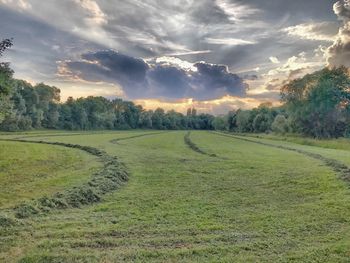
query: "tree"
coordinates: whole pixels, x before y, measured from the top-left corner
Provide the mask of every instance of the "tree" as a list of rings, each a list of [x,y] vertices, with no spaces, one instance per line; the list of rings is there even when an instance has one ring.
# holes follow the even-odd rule
[[[326,68],[320,71],[307,75],[303,78],[292,81],[287,84],[282,88],[281,93],[282,101],[286,103],[287,109],[293,123],[299,132],[308,135],[319,138],[326,138],[343,136],[346,132],[350,117],[350,93],[349,89],[350,83],[350,78],[348,73],[348,69],[344,67],[338,68]]]
[[[165,113],[163,109],[161,108],[157,108],[154,112],[153,116],[152,117],[152,122],[153,128],[158,129],[165,129],[164,122]]]
[[[153,111],[142,111],[140,115],[139,127],[145,129],[152,129],[153,125],[152,124],[152,119]]]
[[[5,62],[0,62],[0,124],[4,121],[5,117],[9,114],[11,110],[11,106],[12,106],[8,95],[9,95],[11,87],[12,78],[13,72],[9,65],[9,63]],[[5,39],[0,42],[0,57],[2,56],[5,51],[13,45],[12,39]]]
[[[273,123],[272,124],[271,128],[275,133],[284,134],[287,132],[288,132],[288,121],[284,115],[280,114],[278,115],[277,115]]]
[[[237,129],[237,115],[236,111],[230,111],[227,116],[227,126],[228,130],[233,131]]]
[[[252,132],[253,130],[251,118],[251,112],[247,110],[238,110],[236,115],[237,131],[240,132]]]
[[[215,130],[226,130],[226,121],[225,117],[221,116],[218,116],[213,119],[212,124]]]

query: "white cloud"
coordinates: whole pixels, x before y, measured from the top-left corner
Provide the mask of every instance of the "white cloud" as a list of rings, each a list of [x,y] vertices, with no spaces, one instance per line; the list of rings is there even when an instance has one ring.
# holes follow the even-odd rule
[[[169,66],[174,65],[185,70],[189,71],[197,71],[197,68],[193,65],[195,64],[175,57],[164,56],[156,59],[156,63],[158,64],[165,65]]]
[[[87,16],[86,20],[93,25],[100,25],[107,24],[107,18],[106,14],[103,13],[99,6],[95,1],[91,0],[74,0],[77,5],[78,5],[87,12],[88,18]]]
[[[218,7],[228,16],[231,21],[236,22],[249,17],[259,12],[259,10],[251,7],[247,5],[243,5],[235,3],[225,0],[217,0],[215,1]]]
[[[24,0],[0,0],[0,3],[4,4],[10,7],[18,9],[16,8],[19,8],[21,10],[27,10],[32,8],[31,4],[28,1]]]
[[[279,64],[280,62],[277,57],[272,56],[268,58],[270,59],[269,60],[274,64]]]
[[[334,22],[321,22],[319,23],[306,23],[293,26],[283,29],[284,32],[288,33],[288,35],[295,36],[302,39],[321,41],[328,41],[332,42],[334,39],[337,33],[339,28],[338,23]]]
[[[315,71],[320,69],[325,66],[326,62],[324,57],[319,55],[315,49],[315,52],[308,54],[306,52],[302,52],[285,60],[284,63],[277,67],[269,70],[264,74],[262,74],[257,80],[249,81],[250,89],[250,94],[261,94],[265,92],[279,92],[280,88],[288,81],[298,78],[302,77],[307,74]]]
[[[350,0],[342,0],[335,3],[333,7],[334,12],[343,23],[343,24],[340,28],[338,33],[332,45],[327,49],[326,53],[328,64],[332,66],[340,66],[344,65],[345,66],[350,67]]]
[[[223,45],[237,46],[242,45],[251,45],[257,43],[255,42],[241,39],[233,38],[206,38],[205,41],[210,44]]]
[[[39,20],[60,30],[76,35],[81,38],[112,48],[118,48],[118,43],[112,38],[110,33],[103,26],[108,23],[108,17],[100,8],[96,1],[90,0],[69,0],[61,1],[59,4],[54,1],[28,0],[0,0],[1,2],[6,4],[10,8],[17,11],[20,9],[20,11],[25,12]]]
[[[213,52],[210,50],[202,50],[194,51],[190,50],[188,51],[178,52],[167,54],[167,56],[181,56],[192,55],[203,54],[207,54]]]

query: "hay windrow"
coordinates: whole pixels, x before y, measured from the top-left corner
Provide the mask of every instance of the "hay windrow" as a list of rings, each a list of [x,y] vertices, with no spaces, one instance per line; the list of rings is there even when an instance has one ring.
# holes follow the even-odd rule
[[[99,202],[105,194],[116,190],[128,180],[128,173],[125,166],[115,157],[108,154],[104,151],[93,147],[57,142],[36,141],[12,139],[3,139],[0,141],[6,141],[54,145],[77,149],[84,151],[92,155],[96,156],[103,165],[103,167],[92,175],[92,178],[86,183],[61,192],[59,192],[50,197],[45,196],[35,200],[25,202],[13,208],[13,211],[16,218],[27,218],[27,217],[42,213],[46,213],[54,209],[74,208],[94,203]]]
[[[164,132],[153,132],[155,133],[140,134],[127,137],[124,137],[110,140],[109,142],[113,144],[117,144],[121,141],[137,138],[142,137],[148,136],[155,135],[163,133],[166,133]]]
[[[191,140],[190,136],[191,132],[189,131],[184,137],[184,141],[187,146],[194,151],[203,155],[206,155],[212,157],[217,157],[217,155],[216,154],[212,154],[208,153],[201,149]]]

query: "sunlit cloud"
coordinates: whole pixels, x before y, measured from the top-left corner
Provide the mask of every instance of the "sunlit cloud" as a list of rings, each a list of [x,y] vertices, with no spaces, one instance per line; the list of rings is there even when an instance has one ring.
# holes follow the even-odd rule
[[[183,60],[180,59],[175,57],[164,56],[162,57],[156,58],[155,62],[164,66],[173,66],[171,65],[177,66],[182,69],[186,70],[197,71],[197,69],[194,65],[194,63],[191,63],[187,61]]]
[[[190,99],[184,99],[173,101],[162,100],[156,99],[145,99],[135,100],[135,103],[141,105],[146,109],[154,110],[159,107],[160,107],[166,110],[175,110],[179,112],[186,113],[187,109],[191,107],[195,107],[199,113],[209,113],[217,115],[232,110],[253,108],[259,106],[263,102],[269,102],[272,100],[268,99],[244,98],[232,96],[225,96],[219,99],[211,100],[206,100],[202,101],[189,98]],[[279,101],[274,101],[275,105],[279,105]]]
[[[271,56],[270,58],[269,56],[269,59],[272,63],[277,64],[281,63],[280,62],[277,57],[275,57]]]
[[[338,31],[339,27],[338,23],[331,21],[333,22],[307,23],[289,27],[285,28],[283,31],[287,33],[292,36],[298,37],[302,39],[333,42],[336,35]]]
[[[247,18],[259,12],[259,10],[250,6],[246,5],[239,4],[231,1],[225,0],[216,0],[216,4],[224,11],[224,13],[228,15],[229,19],[230,20],[234,22],[240,21],[245,18]]]
[[[251,45],[257,43],[253,41],[243,40],[244,39],[229,38],[206,38],[205,41],[210,44],[221,45],[237,46],[244,45]]]

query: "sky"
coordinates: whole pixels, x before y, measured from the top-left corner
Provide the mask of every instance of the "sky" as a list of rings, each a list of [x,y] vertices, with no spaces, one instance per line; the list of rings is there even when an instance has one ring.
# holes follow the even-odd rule
[[[279,103],[279,89],[284,83],[327,66],[350,66],[350,0],[289,0],[125,0],[0,0],[0,38],[14,38],[14,47],[4,56],[15,71],[15,77],[34,83],[43,82],[61,89],[62,101],[68,97],[103,96],[109,98],[119,97],[133,101],[148,109],[162,107],[167,110],[173,109],[183,112],[189,107],[196,107],[199,112],[221,114],[233,109],[255,107],[264,102]]]

